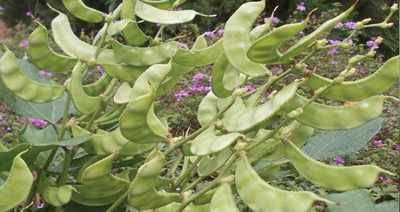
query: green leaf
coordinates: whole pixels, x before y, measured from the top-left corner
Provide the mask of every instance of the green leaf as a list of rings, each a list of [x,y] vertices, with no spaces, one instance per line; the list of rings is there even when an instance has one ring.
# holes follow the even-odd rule
[[[376,204],[375,206],[378,212],[399,212],[399,201],[391,201],[389,202],[385,202],[380,204]]]
[[[106,212],[111,206],[112,205],[98,206],[87,206],[76,203],[72,201],[69,202],[69,203],[63,206],[63,212],[76,212],[80,211],[89,212]],[[37,210],[35,211],[40,212],[55,212],[55,207],[50,205],[46,205],[43,209]],[[126,206],[125,206],[122,204],[113,211],[115,212],[125,212],[126,210]]]
[[[379,117],[362,126],[350,130],[340,131],[325,131],[310,139],[306,145],[302,149],[306,154],[315,159],[327,159],[337,157],[343,157],[351,154],[359,150],[365,146],[371,138],[379,132],[382,123],[384,119]]]
[[[32,164],[36,158],[39,153],[63,146],[68,147],[74,146],[84,142],[90,138],[91,134],[86,135],[58,142],[55,140],[46,140],[46,139],[39,141],[31,140],[37,143],[30,142],[29,143],[22,143],[14,147],[4,151],[0,151],[0,172],[10,170],[14,157],[19,153],[29,148],[33,144],[32,148],[26,153],[22,155],[22,157],[28,165]],[[48,138],[53,137],[52,133],[46,132],[42,132],[43,130],[39,130],[39,132],[35,132],[35,134],[40,135],[40,133],[46,134],[44,137],[48,136]],[[46,128],[52,128],[47,126],[44,130],[49,130]]]
[[[329,200],[341,203],[346,203],[346,205],[339,206],[337,205],[328,205],[328,212],[353,212],[357,211],[361,212],[378,212],[369,195],[368,191],[365,189],[360,189],[362,190],[357,190],[349,191],[342,193],[338,193],[332,194],[325,196],[324,197]]]

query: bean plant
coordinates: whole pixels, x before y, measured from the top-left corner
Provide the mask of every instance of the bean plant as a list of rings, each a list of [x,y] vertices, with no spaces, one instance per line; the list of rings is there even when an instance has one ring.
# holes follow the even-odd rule
[[[125,205],[127,211],[237,211],[250,209],[254,211],[308,212],[316,201],[329,207],[346,207],[346,203],[309,191],[286,191],[273,185],[270,180],[296,174],[315,185],[338,193],[371,187],[380,176],[396,176],[396,174],[375,165],[342,166],[328,165],[316,160],[301,149],[314,134],[314,130],[335,131],[346,131],[369,124],[381,115],[385,100],[397,98],[381,95],[397,83],[399,76],[399,56],[391,58],[370,76],[351,81],[357,63],[375,55],[374,47],[382,42],[383,38],[378,37],[370,51],[362,55],[350,55],[345,69],[330,79],[318,75],[318,69],[308,70],[306,64],[320,52],[335,48],[350,48],[352,44],[347,42],[364,28],[373,27],[387,28],[393,25],[389,20],[399,6],[394,3],[387,18],[380,23],[368,24],[372,19],[360,20],[350,35],[340,43],[329,45],[320,37],[332,29],[356,8],[357,2],[341,14],[329,20],[285,50],[280,49],[281,44],[304,30],[314,10],[310,12],[304,21],[271,28],[271,18],[257,27],[252,26],[265,8],[266,0],[243,3],[225,24],[225,32],[220,40],[209,46],[204,34],[197,37],[192,47],[179,42],[177,38],[164,40],[163,31],[167,26],[189,22],[194,18],[213,18],[214,15],[205,15],[192,10],[176,10],[186,0],[124,0],[113,13],[107,14],[88,7],[80,0],[62,0],[69,12],[80,19],[92,23],[104,23],[91,44],[82,41],[73,32],[66,15],[54,8],[50,7],[58,15],[51,23],[54,40],[64,53],[56,53],[49,47],[48,30],[37,21],[38,27],[29,37],[28,56],[35,68],[56,73],[68,73],[69,78],[62,84],[57,84],[34,77],[4,44],[4,53],[0,60],[0,71],[3,89],[3,98],[19,113],[24,115],[28,109],[33,118],[43,118],[52,126],[39,130],[25,124],[10,147],[0,145],[1,177],[7,181],[0,187],[0,211],[9,211],[21,204],[24,211],[28,211],[38,193],[45,200],[45,207],[52,205],[56,211],[67,210],[72,203],[93,207],[108,206],[107,211],[113,211]],[[168,125],[169,116],[158,117],[156,111],[157,99],[172,89],[182,77],[199,67],[212,64],[211,89],[198,106],[197,118],[200,128],[173,136]],[[153,38],[140,31],[138,20],[161,24],[159,31]],[[91,85],[83,83],[89,72],[100,65],[106,73]],[[243,87],[253,80],[265,82],[251,92]],[[287,69],[279,74],[267,69],[267,65],[284,65]],[[308,87],[314,95],[307,98],[297,92],[300,87]],[[336,100],[336,105],[321,104],[320,99]],[[290,172],[279,169],[291,163],[292,168]],[[289,83],[281,83],[286,76],[294,80]],[[273,92],[266,98],[266,91],[272,87]]]

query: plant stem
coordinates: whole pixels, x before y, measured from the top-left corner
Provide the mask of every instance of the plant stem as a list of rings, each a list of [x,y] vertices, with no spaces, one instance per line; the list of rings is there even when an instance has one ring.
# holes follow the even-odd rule
[[[239,157],[237,154],[232,154],[231,158],[230,158],[226,164],[226,165],[222,170],[219,175],[213,182],[208,185],[203,189],[197,193],[191,196],[187,199],[183,201],[176,211],[176,212],[180,212],[188,205],[197,198],[216,186],[220,183],[221,178],[225,177],[225,175],[229,170],[231,166]]]
[[[186,187],[182,190],[182,193],[189,190],[196,185],[207,176],[201,176],[199,177]]]
[[[166,175],[165,174],[165,178],[170,178],[174,173],[180,163],[180,162],[183,157],[182,151],[181,153],[180,151],[178,157],[175,158],[173,163],[170,168],[170,169]]]
[[[199,162],[200,161],[202,157],[198,156],[197,158],[190,167],[185,170],[182,170],[182,171],[178,179],[178,180],[175,181],[172,187],[172,190],[174,190],[187,178],[190,173]]]
[[[101,50],[105,40],[107,36],[107,32],[110,25],[111,24],[105,23],[106,27],[106,28],[103,35],[101,35],[101,37],[100,42],[99,42],[96,50],[94,54],[95,59],[97,59],[100,53],[100,49]],[[90,59],[89,57],[88,59]]]
[[[126,192],[115,202],[111,205],[111,207],[105,212],[111,212],[115,210],[120,205],[124,202],[128,195],[128,191]]]
[[[65,105],[63,117],[62,121],[61,128],[58,135],[57,141],[62,141],[63,138],[65,134],[67,121],[69,112],[69,108],[71,100],[72,99],[70,95],[68,93],[68,95]]]

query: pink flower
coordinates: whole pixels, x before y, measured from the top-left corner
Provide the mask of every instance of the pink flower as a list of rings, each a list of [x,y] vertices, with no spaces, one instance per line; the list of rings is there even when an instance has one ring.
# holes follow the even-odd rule
[[[205,36],[211,37],[215,37],[215,33],[212,31],[206,31],[205,34]]]
[[[224,33],[224,29],[222,29],[224,28],[220,29],[217,31],[219,34],[223,34]]]
[[[344,23],[340,22],[333,28],[339,29],[343,27],[343,24]]]
[[[375,146],[378,147],[383,147],[384,145],[382,142],[382,140],[375,140],[374,143]]]
[[[243,87],[249,91],[251,91],[255,89],[253,86],[249,85],[246,85]]]
[[[41,204],[36,207],[39,208],[39,209],[44,207],[44,203]]]
[[[367,73],[363,70],[358,71],[361,73],[359,74],[365,74]]]
[[[35,126],[44,127],[47,125],[47,122],[39,119],[32,118],[28,118],[28,121],[34,124]]]
[[[375,44],[375,41],[373,40],[371,40],[366,43],[367,46],[372,48]],[[376,46],[375,49],[378,49],[380,47]]]
[[[336,164],[340,163],[344,164],[345,163],[345,159],[343,158],[335,158],[333,159],[335,163]]]
[[[332,49],[327,52],[330,54],[337,54],[340,52],[335,48]]]
[[[4,105],[0,105],[0,109],[6,110],[7,108],[8,107]]]
[[[39,75],[43,76],[46,75],[46,72],[42,70],[40,70],[38,71]]]
[[[29,11],[27,11],[26,14],[26,16],[31,16],[33,14]]]
[[[3,11],[4,10],[2,6],[0,6],[0,11]]]
[[[297,4],[297,9],[301,11],[305,11],[306,9],[304,5],[304,2],[301,2],[299,6],[299,4]]]
[[[393,183],[393,180],[384,178],[385,177],[379,177],[379,180],[386,183]]]
[[[313,14],[312,13],[311,18],[315,19],[317,17],[315,16],[317,15]]]
[[[354,22],[347,22],[345,23],[346,27],[348,27],[350,29],[355,29],[355,27],[356,23]]]

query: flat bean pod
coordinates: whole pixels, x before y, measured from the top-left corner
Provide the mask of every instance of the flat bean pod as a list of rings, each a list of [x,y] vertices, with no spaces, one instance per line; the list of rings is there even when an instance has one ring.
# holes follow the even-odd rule
[[[64,86],[60,85],[54,85],[39,83],[28,78],[21,69],[14,54],[5,46],[3,45],[5,49],[5,53],[0,60],[0,70],[1,78],[6,87],[13,93],[20,98],[24,100],[36,103],[44,103],[53,101],[58,98],[63,94],[65,90]]]
[[[233,197],[232,192],[231,186],[227,183],[222,183],[217,190],[211,201],[210,205],[211,209],[210,212],[217,212],[226,211],[235,212],[239,212]]]
[[[74,187],[70,185],[66,185],[59,187],[51,187],[46,177],[44,172],[43,172],[41,173],[40,174],[40,182],[38,190],[38,192],[42,195],[46,202],[54,206],[61,206],[67,204],[71,199],[73,191],[77,192],[76,191]]]
[[[40,22],[36,22],[39,26],[35,31],[31,33],[28,39],[28,50],[29,58],[36,67],[43,70],[56,73],[65,71],[71,69],[76,64],[76,59],[59,54],[52,51],[48,43],[48,34],[47,30]]]
[[[56,10],[59,14],[51,23],[54,39],[57,44],[68,56],[89,59],[93,57],[96,51],[97,47],[89,44],[79,39],[74,33],[71,28],[70,24],[66,15]],[[99,61],[109,63],[117,63],[121,62],[115,55],[114,51],[110,49],[102,49],[97,59]]]
[[[250,39],[249,34],[251,26],[258,17],[263,10],[265,6],[265,0],[257,2],[248,2],[239,7],[239,9],[230,17],[226,23],[223,41],[223,48],[227,58],[230,63],[240,72],[246,75],[253,77],[257,77],[264,76],[268,71],[262,64],[256,63],[252,61],[247,57],[246,53],[250,47]]]
[[[152,209],[161,207],[169,204],[173,202],[178,202],[181,197],[179,193],[166,193],[162,191],[156,191],[155,187],[157,179],[163,167],[165,158],[161,152],[157,150],[157,155],[151,160],[146,163],[140,167],[134,180],[132,181],[128,191],[128,201],[129,205],[141,210]]]
[[[119,177],[112,175],[110,172],[113,161],[118,158],[118,152],[117,152],[91,165],[83,171],[82,178],[82,185],[90,189],[98,191],[105,191],[121,189],[127,186],[129,183],[128,181]]]
[[[261,179],[251,166],[248,160],[247,156],[243,155],[237,166],[235,173],[235,181],[238,192],[241,198],[254,212],[294,212],[292,211],[300,212],[308,212],[315,201],[322,201],[331,204],[338,204],[318,196],[312,192],[300,191],[295,192],[277,189],[273,187]],[[257,198],[254,198],[254,194],[258,194]],[[314,171],[310,173],[315,173],[315,169]]]
[[[287,24],[282,26],[278,28],[273,29],[271,32],[255,41],[251,46],[247,52],[247,57],[252,61],[257,63],[261,63],[270,65],[283,64],[289,64],[293,62],[290,58],[283,60],[279,60],[282,55],[278,50],[278,47],[286,40],[296,35],[305,28],[310,17],[310,13],[305,20],[301,23]]]
[[[171,69],[171,63],[166,64],[157,64],[152,66],[143,73],[136,81],[132,89],[130,97],[130,101],[120,118],[119,122],[123,136],[132,142],[141,143],[155,143],[164,141],[168,129],[154,113],[154,101],[156,96],[156,92],[158,88]]]
[[[158,1],[148,0],[139,0],[142,2],[146,4],[150,5],[159,9],[164,9],[172,8],[173,4],[177,1],[175,0],[162,0]],[[179,5],[180,5],[187,1],[185,0],[179,0]]]
[[[139,0],[136,2],[136,6],[135,11],[137,16],[149,22],[155,23],[168,24],[176,24],[188,22],[194,19],[195,16],[200,14],[193,10],[170,11],[159,9],[157,8],[142,2]],[[153,15],[156,14],[158,15]]]
[[[111,25],[108,27],[107,34],[111,36],[114,35],[121,34],[128,26],[128,25],[132,23],[132,21],[127,19],[123,20],[117,22],[113,22],[109,24]]]
[[[369,187],[373,185],[377,179],[379,174],[383,173],[394,176],[395,174],[374,165],[365,165],[348,167],[327,165],[311,158],[304,153],[289,140],[284,142],[284,145],[291,162],[302,176],[311,182],[319,186],[330,189],[340,191],[344,191]],[[315,170],[319,170],[316,173]]]
[[[173,76],[165,79],[162,83],[157,90],[156,95],[156,97],[159,97],[165,94],[171,90],[181,79],[183,75],[179,75],[177,76]],[[173,65],[171,68],[171,72],[173,67]]]
[[[89,114],[95,111],[99,105],[101,101],[101,97],[97,96],[96,97],[90,96],[86,94],[83,88],[82,81],[82,73],[85,67],[83,66],[85,66],[79,59],[72,71],[71,77],[71,81],[69,87],[69,91],[72,98],[72,100],[76,109],[83,114]]]
[[[128,64],[135,66],[142,66],[151,65],[162,62],[170,58],[172,54],[172,52],[178,48],[180,44],[177,42],[173,41],[156,46],[150,47],[143,47],[145,48],[137,47],[132,47],[123,45],[117,41],[114,40],[112,43],[112,48],[114,49],[115,53],[120,60]]]
[[[146,35],[141,31],[137,25],[136,20],[136,15],[135,11],[136,3],[137,0],[125,0],[123,1],[122,12],[122,20],[127,19],[132,21],[126,26],[126,27],[123,31],[123,35],[126,41],[131,44],[134,45],[138,46],[143,44],[148,41],[150,37]]]
[[[189,51],[185,49],[178,49],[175,54],[173,60],[174,62],[179,64],[182,65],[191,67],[204,66],[215,62],[216,61],[223,50],[223,38],[212,45],[206,48],[202,48],[200,49],[194,48],[190,51]]]
[[[203,212],[210,211],[210,206],[209,204],[203,205],[197,205],[189,204],[189,205],[185,207],[184,211],[191,212]],[[180,204],[181,203],[177,203],[173,202],[165,206],[155,209],[155,212],[174,212],[179,208]]]
[[[89,7],[85,5],[82,1],[83,0],[62,0],[62,1],[64,5],[68,10],[70,12],[75,16],[80,19],[89,22],[94,23],[98,23],[103,21],[103,14],[102,12]]]
[[[150,67],[151,66],[134,66],[126,64],[125,63],[119,64],[103,63],[101,66],[104,71],[109,75],[117,79],[126,81],[131,82],[135,81],[144,71]]]
[[[104,74],[95,82],[91,84],[85,85],[83,85],[83,88],[84,92],[90,96],[98,96],[103,92],[105,91],[112,79],[112,78],[110,75],[106,74]],[[76,60],[75,61],[76,63]]]
[[[9,175],[7,179],[4,184],[0,188],[0,211],[8,211],[17,206],[26,199],[30,191],[31,187],[33,183],[33,176],[29,168],[25,162],[20,156],[29,150],[26,150],[21,152],[14,157],[12,166],[11,167]]]
[[[356,101],[367,98],[374,95],[378,95],[388,90],[398,82],[399,78],[399,55],[391,58],[373,74],[360,80],[348,82],[343,82],[343,83],[332,86],[329,90],[322,94],[323,97],[330,99],[342,101]],[[307,82],[312,90],[316,90],[321,87],[331,84],[332,80],[313,74]]]
[[[130,102],[129,101],[129,97],[132,90],[132,88],[129,84],[129,82],[123,82],[121,86],[118,89],[114,96],[114,102],[118,104],[122,104]]]
[[[236,98],[234,103],[227,111],[222,121],[226,129],[231,132],[249,132],[262,127],[272,117],[279,111],[280,111],[287,102],[294,96],[299,85],[303,83],[302,81],[298,81],[290,84],[277,93],[273,98],[266,102],[262,105],[252,108],[246,108],[241,98]]]
[[[388,97],[378,95],[380,96],[373,96],[364,100],[351,105],[337,106],[329,106],[312,102],[312,103],[302,110],[304,112],[294,119],[301,123],[318,129],[327,130],[343,130],[355,128],[360,126],[380,116],[382,112],[384,99]],[[285,110],[289,112],[305,105],[308,100],[297,94],[285,105]]]
[[[230,64],[226,57],[224,53],[222,53],[214,65],[212,73],[211,82],[212,91],[214,95],[220,98],[225,98],[231,96],[233,89],[226,89],[224,85],[225,84],[223,81],[225,72]],[[230,80],[235,80],[231,78]]]
[[[198,156],[208,155],[214,153],[221,151],[228,147],[232,144],[239,138],[244,138],[244,135],[243,135],[239,133],[231,133],[220,136],[215,135],[214,131],[216,126],[212,125],[206,130],[195,138],[192,142],[190,150],[192,153]]]
[[[313,32],[299,40],[296,44],[289,48],[279,59],[284,61],[296,56],[304,51],[311,43],[315,42],[316,39],[323,34],[333,29],[336,25],[347,17],[355,7],[359,0],[354,4],[347,10],[341,14],[332,19],[329,20],[325,22]]]
[[[112,191],[96,191],[90,190],[83,186],[77,187],[79,186],[74,186],[77,190],[79,192],[83,192],[81,193],[75,193],[75,191],[72,195],[71,200],[77,203],[88,206],[99,206],[108,205],[113,203],[117,201],[120,197],[126,193],[128,189],[126,188],[121,189],[116,192]]]
[[[203,156],[200,160],[199,162],[197,171],[199,176],[208,176],[212,174],[225,164],[229,158],[232,153],[232,152],[228,147],[220,152],[215,156],[211,157],[210,155]]]
[[[215,116],[217,113],[217,109],[218,111],[217,105],[218,97],[215,96],[213,92],[209,92],[203,99],[200,103],[199,106],[197,114],[197,118],[201,126],[205,126],[208,125]]]

